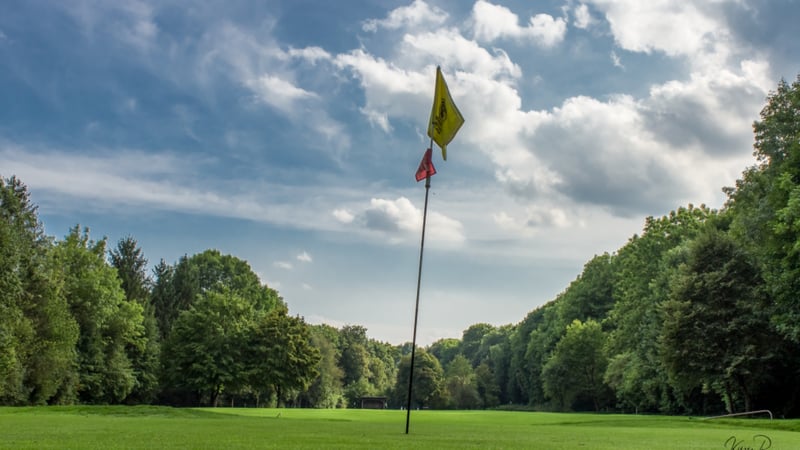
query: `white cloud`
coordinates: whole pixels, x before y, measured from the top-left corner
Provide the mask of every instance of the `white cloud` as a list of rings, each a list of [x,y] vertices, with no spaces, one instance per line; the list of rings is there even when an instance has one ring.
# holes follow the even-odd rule
[[[332,212],[332,214],[336,219],[336,220],[344,224],[348,224],[352,222],[355,218],[353,214],[348,211],[344,209],[337,209]]]
[[[474,35],[477,40],[490,42],[500,39],[508,38],[520,40],[525,39],[533,40],[537,44],[543,47],[551,47],[563,41],[566,33],[566,21],[562,18],[555,18],[547,14],[538,14],[530,18],[527,26],[519,26],[518,16],[506,7],[493,4],[483,0],[479,0],[474,4],[472,17],[474,29]]]
[[[624,70],[625,68],[616,52],[612,50],[610,54],[611,59],[614,66],[620,68]]]
[[[380,28],[394,30],[402,28],[409,29],[420,27],[430,28],[442,25],[448,19],[448,14],[438,7],[428,5],[424,0],[415,0],[411,5],[400,7],[389,12],[385,19],[371,19],[363,22],[363,31],[375,32]]]
[[[422,210],[416,207],[404,196],[393,200],[378,198],[372,198],[368,207],[364,208],[358,216],[359,222],[364,228],[380,235],[387,237],[392,244],[411,242],[417,239],[422,229]],[[462,224],[458,221],[437,212],[429,212],[426,230],[432,241],[444,244],[459,244],[465,241]]]
[[[147,52],[155,46],[158,35],[158,27],[155,20],[153,8],[149,3],[139,0],[132,0],[124,2],[108,2],[91,0],[74,3],[57,3],[53,6],[63,8],[64,12],[76,20],[85,35],[92,39],[104,40],[109,39],[117,41],[143,52]]]
[[[298,261],[305,262],[312,262],[313,260],[310,254],[309,254],[305,251],[303,251],[303,252],[297,255],[296,258]]]
[[[293,265],[289,262],[283,261],[277,261],[273,263],[273,266],[282,269],[286,270],[290,270],[293,269]]]
[[[579,6],[575,7],[574,12],[575,19],[572,24],[577,28],[584,29],[588,28],[594,21],[592,17],[586,4],[580,4]]]
[[[290,56],[303,59],[313,65],[320,61],[330,60],[331,56],[328,52],[321,48],[316,46],[306,47],[301,49],[291,48],[289,49],[288,54]]]
[[[371,123],[387,132],[392,132],[391,120],[399,118],[415,120],[422,126],[428,118],[418,112],[429,110],[432,93],[432,79],[437,62],[447,69],[445,75],[451,92],[464,113],[471,111],[472,100],[478,100],[481,105],[493,100],[470,95],[472,84],[490,80],[496,78],[503,80],[521,77],[521,69],[509,59],[507,54],[498,50],[493,55],[473,41],[468,40],[452,30],[433,33],[426,32],[416,35],[407,34],[400,43],[396,62],[388,61],[370,54],[361,49],[338,55],[333,60],[340,69],[350,69],[360,83],[365,95],[366,103],[361,109]],[[464,102],[460,100],[466,95],[470,96]],[[515,95],[515,101],[519,103],[519,97]],[[501,93],[503,100],[508,97]]]
[[[341,152],[350,146],[350,137],[346,127],[327,113],[325,106],[325,96],[299,85],[297,81],[299,69],[293,65],[293,59],[300,58],[314,65],[330,59],[330,54],[318,47],[294,48],[284,51],[271,34],[271,27],[267,26],[256,31],[238,27],[230,23],[224,22],[206,32],[201,41],[202,56],[199,60],[197,71],[202,83],[208,83],[207,77],[215,75],[231,79],[250,90],[258,101],[275,109],[293,122],[317,134],[309,137],[323,137],[325,141],[317,145],[322,148],[334,150],[332,157],[337,160],[341,158]]]
[[[246,81],[246,85],[252,89],[258,96],[260,100],[288,114],[293,114],[297,100],[317,98],[317,95],[295,86],[292,83],[278,77],[267,74],[253,80]]]
[[[360,110],[368,120],[372,126],[376,126],[381,129],[386,133],[390,133],[392,130],[387,114],[365,108],[361,108]]]
[[[586,0],[597,9],[604,13],[617,45],[628,51],[648,53],[658,51],[672,57],[687,57],[695,67],[713,67],[723,63],[735,49],[729,29],[719,8],[721,4],[739,0],[718,0],[706,2],[677,2],[669,0],[655,0],[644,2],[637,0]]]

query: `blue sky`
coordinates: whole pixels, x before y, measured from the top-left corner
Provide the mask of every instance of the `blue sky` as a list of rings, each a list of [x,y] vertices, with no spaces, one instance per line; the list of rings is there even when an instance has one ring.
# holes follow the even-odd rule
[[[246,259],[266,283],[280,292],[293,312],[313,323],[364,325],[371,337],[397,344],[411,340],[424,189],[413,177],[428,142],[426,131],[436,68],[439,64],[466,122],[449,147],[446,163],[435,150],[423,272],[418,343],[427,344],[441,337],[458,337],[471,323],[513,324],[563,290],[594,254],[614,251],[641,229],[646,215],[659,216],[688,203],[723,206],[722,186],[729,186],[753,160],[751,124],[780,79],[794,80],[800,70],[800,42],[795,38],[800,6],[795,0],[642,1],[638,0],[483,1],[167,1],[5,1],[0,16],[0,176],[17,175],[28,185],[48,234],[61,238],[76,224],[89,227],[94,238],[107,236],[111,245],[128,234],[137,239],[152,264],[213,248]]]

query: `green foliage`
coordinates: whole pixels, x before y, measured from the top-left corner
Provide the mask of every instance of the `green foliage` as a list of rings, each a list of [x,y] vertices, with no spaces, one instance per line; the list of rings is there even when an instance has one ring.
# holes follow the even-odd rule
[[[445,381],[448,397],[448,406],[457,409],[474,409],[481,406],[481,400],[478,393],[476,375],[468,359],[459,353],[446,367],[445,374]]]
[[[328,325],[315,325],[310,327],[310,341],[312,346],[316,348],[320,356],[316,369],[317,375],[306,392],[301,395],[301,403],[319,408],[333,408],[343,406],[345,401],[343,397],[343,371],[338,365],[339,356],[336,343],[338,339],[338,330]]]
[[[559,341],[550,357],[542,370],[543,386],[545,393],[555,402],[557,407],[564,410],[571,409],[574,403],[582,397],[590,400],[595,411],[599,411],[603,407],[608,396],[607,389],[603,382],[603,376],[609,363],[604,350],[606,343],[606,336],[599,323],[591,319],[584,323],[576,319],[566,329],[566,333]]]
[[[460,348],[463,355],[472,363],[473,367],[478,365],[481,361],[483,356],[481,353],[481,344],[484,336],[494,330],[495,326],[485,323],[480,323],[469,326],[470,327],[463,331]]]
[[[77,392],[80,401],[87,403],[113,403],[122,401],[132,390],[136,382],[136,377],[126,349],[131,348],[141,348],[145,346],[142,307],[139,303],[128,301],[120,286],[116,270],[105,262],[105,240],[90,241],[88,229],[81,231],[77,225],[53,250],[56,263],[65,270],[64,293],[70,309],[80,329],[80,335],[77,343],[78,365],[79,374]]]
[[[436,341],[427,347],[427,351],[437,358],[439,360],[441,365],[446,367],[455,357],[461,353],[461,340],[454,338],[443,338]]]
[[[162,261],[154,268],[156,281],[153,291],[153,303],[161,335],[167,337],[175,320],[182,311],[187,310],[204,292],[227,290],[247,300],[256,310],[268,311],[274,308],[286,306],[276,291],[262,284],[247,262],[230,255],[224,255],[216,250],[208,250],[190,257],[183,256],[173,268]]]
[[[242,389],[247,381],[244,377],[246,368],[243,350],[253,312],[250,304],[240,296],[230,291],[207,291],[188,309],[181,312],[164,346],[163,353],[165,372],[165,380],[170,386],[195,392],[196,398],[205,398],[211,405],[216,406],[222,391],[236,392]]]
[[[756,166],[749,168],[737,182],[736,187],[725,189],[729,196],[728,205],[733,214],[731,229],[733,234],[747,245],[759,259],[769,292],[775,301],[773,320],[775,326],[786,336],[795,342],[800,342],[800,301],[796,294],[800,289],[800,209],[800,75],[791,85],[784,81],[780,82],[776,91],[769,94],[767,104],[761,112],[761,120],[754,122]]]
[[[614,362],[605,377],[615,390],[619,406],[626,410],[660,412],[678,412],[680,407],[659,355],[658,342],[663,321],[663,312],[661,305],[668,299],[671,277],[681,262],[682,248],[695,237],[707,221],[715,219],[718,214],[702,205],[698,208],[690,204],[658,219],[647,218],[642,236],[634,236],[618,252],[614,259],[614,279],[613,294],[615,303],[603,325],[609,330],[608,353]]]
[[[142,305],[143,311],[143,345],[128,346],[126,350],[134,371],[136,380],[133,388],[125,402],[131,403],[148,403],[155,399],[159,386],[158,374],[160,367],[160,339],[157,322],[155,316],[155,309],[150,301],[151,281],[146,273],[147,260],[133,237],[127,236],[119,241],[116,248],[109,251],[111,264],[116,270],[127,300]]]
[[[247,378],[247,384],[257,392],[267,392],[274,389],[279,403],[284,399],[282,395],[292,390],[304,391],[319,374],[317,368],[320,361],[320,351],[311,345],[309,328],[302,318],[288,316],[284,308],[277,308],[265,314],[257,314],[247,332],[247,337],[243,344]]]
[[[0,404],[37,404],[55,402],[70,402],[72,398],[70,386],[75,375],[74,367],[75,359],[74,345],[78,337],[78,328],[68,309],[63,291],[63,278],[51,255],[51,241],[45,237],[34,206],[30,203],[30,196],[25,185],[14,177],[7,180],[0,177]]]
[[[718,230],[708,229],[691,244],[688,260],[675,279],[671,300],[665,303],[665,319],[662,346],[663,357],[670,376],[684,390],[705,385],[721,391],[731,412],[737,409],[735,398],[741,398],[744,411],[751,410],[753,396],[769,376],[771,363],[777,356],[780,340],[771,332],[763,281],[750,255],[730,236]]]
[[[596,256],[585,265],[580,275],[559,298],[558,304],[561,323],[569,323],[574,320],[584,321],[590,319],[599,321],[605,318],[614,304],[612,293],[614,280],[613,275],[612,257],[607,253]]]
[[[412,408],[435,407],[444,407],[446,403],[446,395],[443,369],[434,356],[422,349],[418,349],[415,353],[411,399]],[[411,358],[409,354],[401,359],[398,369],[394,395],[394,404],[405,406],[407,402],[410,368],[411,370]]]

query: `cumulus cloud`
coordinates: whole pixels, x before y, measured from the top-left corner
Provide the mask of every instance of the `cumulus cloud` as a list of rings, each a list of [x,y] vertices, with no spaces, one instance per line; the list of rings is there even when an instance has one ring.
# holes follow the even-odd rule
[[[360,109],[371,124],[387,132],[392,131],[391,120],[399,118],[419,120],[420,112],[430,108],[431,94],[431,80],[437,63],[441,63],[443,67],[460,69],[457,73],[445,73],[451,93],[461,99],[472,84],[495,79],[504,80],[514,80],[521,76],[521,69],[502,51],[490,52],[452,30],[441,30],[436,32],[424,32],[417,34],[406,34],[400,42],[396,62],[377,57],[361,49],[337,55],[333,59],[337,68],[350,71],[359,82],[365,94],[365,105]],[[465,107],[461,112],[468,113],[471,105],[477,105],[468,99],[458,104]],[[486,103],[489,99],[480,99],[480,103]]]
[[[668,0],[658,0],[643,2],[636,0],[586,0],[605,15],[616,43],[619,47],[629,51],[647,53],[662,52],[671,57],[686,57],[695,67],[710,67],[724,62],[734,50],[731,33],[719,8],[721,4],[738,0],[721,0],[713,2],[676,2]]]
[[[447,20],[448,16],[446,12],[439,8],[428,4],[422,0],[415,0],[411,5],[400,7],[389,12],[385,19],[371,19],[364,22],[362,27],[364,31],[375,32],[380,28],[394,30],[402,28],[407,29],[411,29],[419,27],[431,28],[440,26]]]
[[[345,224],[351,223],[355,219],[354,215],[345,209],[337,209],[333,211],[332,210],[332,214],[338,222]]]
[[[386,238],[388,242],[396,244],[412,242],[419,238],[422,226],[422,210],[413,205],[410,200],[404,197],[392,200],[380,198],[372,198],[367,206],[363,207],[356,217],[357,223],[366,230]],[[463,226],[459,221],[446,216],[440,213],[428,211],[426,233],[435,241],[441,244],[459,244],[465,241]]]
[[[566,33],[566,21],[562,18],[555,18],[547,14],[538,14],[531,17],[527,26],[520,26],[518,16],[509,9],[503,6],[493,4],[483,0],[478,0],[473,7],[472,19],[474,24],[474,35],[477,40],[490,42],[500,39],[508,38],[520,40],[525,39],[531,40],[542,47],[551,47],[563,41]]]
[[[303,252],[297,255],[296,258],[298,261],[305,262],[312,262],[313,260],[310,254],[309,254],[305,251],[303,251]]]
[[[293,269],[293,265],[289,262],[283,261],[275,261],[272,266],[282,269],[286,270],[290,270]]]

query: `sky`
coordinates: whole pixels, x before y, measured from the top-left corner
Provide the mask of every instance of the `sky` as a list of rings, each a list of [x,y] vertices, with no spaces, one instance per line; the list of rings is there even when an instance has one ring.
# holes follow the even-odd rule
[[[431,181],[420,294],[417,344],[426,345],[440,338],[458,338],[475,323],[514,324],[564,290],[594,255],[616,251],[642,229],[646,216],[660,216],[689,203],[720,209],[726,200],[721,188],[731,185],[754,160],[752,124],[780,80],[794,81],[800,71],[800,2],[793,0],[559,0],[555,1],[359,0],[338,2],[299,0],[183,1],[161,0],[10,0],[0,10],[0,176],[18,176],[28,187],[47,233],[61,240],[76,223],[89,228],[93,239],[107,238],[111,248],[124,236],[134,236],[152,266],[211,249],[246,260],[265,283],[279,292],[291,311],[312,323],[363,325],[371,338],[399,345],[412,339],[425,188],[413,178],[429,140],[426,134],[438,64],[466,121],[448,148],[447,162],[434,147],[436,174]]]

